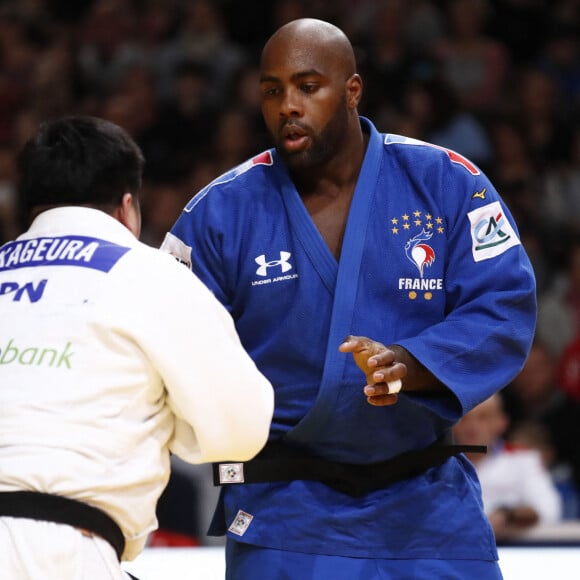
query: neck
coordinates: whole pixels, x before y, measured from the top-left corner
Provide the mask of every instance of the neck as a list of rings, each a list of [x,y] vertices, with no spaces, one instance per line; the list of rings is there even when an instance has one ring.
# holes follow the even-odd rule
[[[306,171],[292,173],[292,179],[302,197],[320,194],[330,197],[339,197],[345,192],[352,193],[357,182],[369,139],[369,133],[363,133],[359,124],[357,130],[352,132],[347,139],[348,145],[330,160],[323,165],[312,168]]]

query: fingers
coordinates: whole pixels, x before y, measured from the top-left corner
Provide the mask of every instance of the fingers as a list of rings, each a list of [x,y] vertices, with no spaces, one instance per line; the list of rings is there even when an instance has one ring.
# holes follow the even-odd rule
[[[364,389],[364,393],[367,397],[368,403],[375,406],[387,406],[395,404],[398,399],[398,393],[401,385],[401,381],[397,379],[398,387],[393,390],[392,383],[367,385]]]
[[[407,372],[406,366],[402,363],[395,363],[388,366],[388,368],[382,368],[373,372],[372,377],[372,381],[368,382],[381,383],[387,383],[389,390],[389,394],[396,394],[401,390],[402,386],[401,378],[405,376]]]
[[[381,343],[365,337],[355,336],[348,336],[339,347],[339,351],[344,352],[351,352],[357,365],[366,375],[374,368],[391,365],[394,359],[394,353],[388,349]]]
[[[405,364],[394,362],[395,353],[379,342],[363,337],[350,335],[339,347],[340,352],[351,352],[357,365],[365,375],[368,385],[363,389],[369,403],[375,406],[387,406],[397,403],[397,394],[402,388],[401,378],[406,375],[407,370]]]
[[[401,391],[402,383],[400,379],[396,379],[388,382],[381,382],[369,383],[364,387],[364,391],[365,395],[373,397],[380,396],[390,396],[398,394]]]
[[[348,335],[338,349],[342,352],[351,352],[354,354],[365,354],[369,357],[380,353],[387,348],[383,344],[365,337]]]
[[[388,406],[396,404],[399,395],[393,394],[389,395],[368,396],[366,401],[370,404],[374,406]]]
[[[367,377],[368,383],[379,382],[385,382],[389,381],[394,382],[398,379],[406,376],[406,368],[404,364],[400,363],[395,363],[395,353],[380,342],[369,339],[369,338],[351,335],[347,337],[339,347],[339,351],[347,353],[351,351],[355,362],[360,369]],[[400,384],[392,384],[391,393],[400,391]]]

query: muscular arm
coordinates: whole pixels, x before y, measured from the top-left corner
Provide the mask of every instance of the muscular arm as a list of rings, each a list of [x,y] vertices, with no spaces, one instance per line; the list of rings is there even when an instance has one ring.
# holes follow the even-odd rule
[[[367,385],[363,388],[369,404],[380,406],[391,405],[397,403],[397,394],[390,394],[389,383],[398,380],[402,380],[402,391],[442,391],[445,387],[422,364],[403,348],[397,345],[386,346],[381,343],[365,337],[355,336],[348,336],[338,349],[342,352],[351,352],[357,365],[365,375]]]

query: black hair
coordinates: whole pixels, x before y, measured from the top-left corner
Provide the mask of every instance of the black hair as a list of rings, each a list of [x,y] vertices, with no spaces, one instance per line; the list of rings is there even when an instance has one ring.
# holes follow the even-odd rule
[[[37,134],[25,144],[18,157],[20,210],[26,215],[36,206],[75,205],[86,205],[101,208],[110,208],[119,204],[124,194],[129,192],[138,197],[141,186],[144,158],[139,146],[124,129],[113,123],[100,118],[88,116],[67,116],[40,124]]]

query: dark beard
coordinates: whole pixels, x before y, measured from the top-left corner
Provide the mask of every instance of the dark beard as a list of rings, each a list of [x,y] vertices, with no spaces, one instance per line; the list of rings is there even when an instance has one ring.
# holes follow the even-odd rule
[[[346,105],[346,98],[344,98],[337,109],[336,113],[331,119],[319,135],[311,135],[311,144],[309,148],[304,151],[293,153],[289,153],[282,147],[276,147],[278,153],[290,170],[295,171],[306,170],[321,166],[333,159],[344,143],[344,139],[347,132],[348,116]]]

